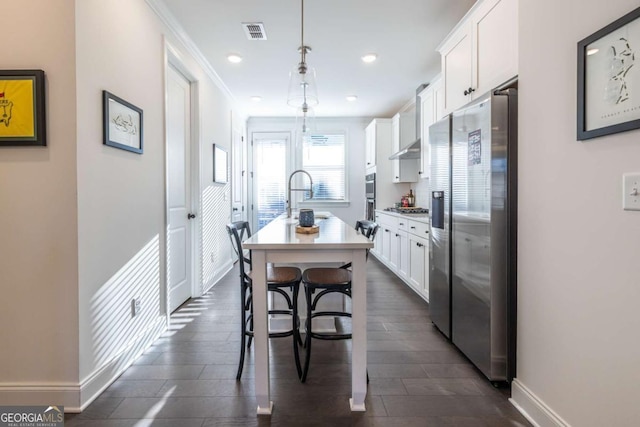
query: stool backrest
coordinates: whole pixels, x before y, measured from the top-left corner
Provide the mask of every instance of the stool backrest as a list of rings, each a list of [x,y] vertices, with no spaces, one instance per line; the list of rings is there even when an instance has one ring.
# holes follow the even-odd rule
[[[237,221],[228,224],[226,228],[230,237],[232,247],[238,256],[240,273],[241,280],[250,281],[248,274],[251,270],[251,251],[243,251],[242,242],[252,236],[249,223],[246,221]]]
[[[375,236],[379,228],[378,224],[372,221],[368,220],[360,220],[356,222],[355,229],[372,241],[375,239]],[[368,260],[369,249],[367,249],[366,255]]]

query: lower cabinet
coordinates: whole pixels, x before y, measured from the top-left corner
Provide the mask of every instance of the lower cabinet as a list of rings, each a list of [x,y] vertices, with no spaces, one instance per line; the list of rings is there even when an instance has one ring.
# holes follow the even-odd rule
[[[413,289],[417,293],[427,301],[429,300],[428,289],[429,262],[428,243],[428,223],[409,219],[405,216],[392,215],[386,213],[376,212],[376,221],[380,227],[376,236],[374,248],[371,253]]]
[[[417,292],[421,293],[428,302],[428,281],[429,267],[428,241],[421,237],[409,234],[409,282]]]

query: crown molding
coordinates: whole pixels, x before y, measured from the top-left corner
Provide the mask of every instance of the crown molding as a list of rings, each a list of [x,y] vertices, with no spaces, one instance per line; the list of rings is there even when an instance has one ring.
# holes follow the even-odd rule
[[[168,28],[171,33],[183,46],[202,68],[203,70],[216,86],[222,90],[224,94],[228,97],[234,107],[237,108],[237,103],[233,94],[206,58],[193,40],[189,37],[187,33],[166,6],[162,0],[145,0],[147,4],[161,20],[164,25]]]

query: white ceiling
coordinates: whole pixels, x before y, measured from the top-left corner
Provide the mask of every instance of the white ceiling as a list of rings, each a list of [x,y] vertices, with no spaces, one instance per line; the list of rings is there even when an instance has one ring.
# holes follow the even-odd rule
[[[307,56],[307,65],[316,68],[319,104],[315,109],[316,116],[355,116],[390,117],[413,97],[418,86],[429,81],[440,72],[440,59],[435,49],[476,0],[306,0],[304,6],[304,43],[313,49]],[[289,73],[300,61],[301,0],[161,0],[188,36],[196,45],[231,92],[238,107],[248,116],[294,116],[296,111],[286,104]],[[267,37],[265,41],[249,41],[242,27],[241,22],[263,22]],[[369,52],[377,52],[378,60],[370,64],[363,63],[361,56]],[[237,53],[244,58],[240,64],[232,64],[225,59],[229,53]],[[345,96],[358,95],[357,102],[347,102]],[[257,103],[250,100],[250,96],[261,96],[263,100]]]

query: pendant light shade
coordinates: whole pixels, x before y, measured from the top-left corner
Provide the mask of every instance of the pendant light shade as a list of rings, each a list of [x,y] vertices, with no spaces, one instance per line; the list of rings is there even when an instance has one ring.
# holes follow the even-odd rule
[[[299,70],[300,66],[297,66],[292,69],[289,75],[289,87],[287,99],[287,104],[296,108],[301,108],[305,102],[310,108],[319,104],[318,100],[315,69],[312,67],[307,67],[305,63],[305,72],[301,73]]]

